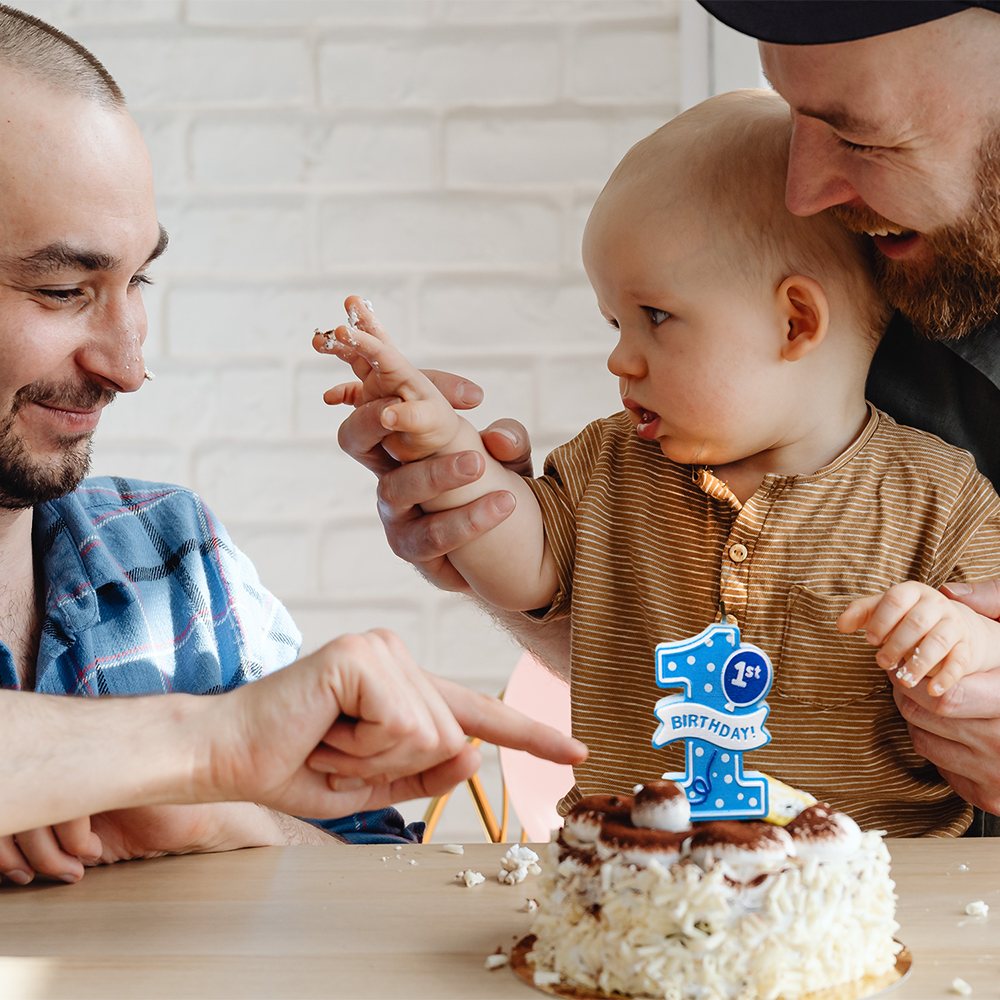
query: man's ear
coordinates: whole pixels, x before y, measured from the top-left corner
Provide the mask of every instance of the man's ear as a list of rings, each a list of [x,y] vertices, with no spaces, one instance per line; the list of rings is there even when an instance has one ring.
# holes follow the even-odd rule
[[[794,275],[783,280],[776,292],[776,305],[784,330],[781,355],[785,361],[799,361],[817,347],[825,339],[829,322],[829,304],[822,286],[814,279],[800,275]]]

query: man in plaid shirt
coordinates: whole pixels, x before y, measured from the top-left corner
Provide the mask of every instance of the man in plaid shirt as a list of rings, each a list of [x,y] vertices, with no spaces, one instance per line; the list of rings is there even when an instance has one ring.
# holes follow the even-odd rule
[[[156,220],[149,156],[117,86],[97,60],[77,43],[28,15],[0,6],[0,450],[0,688],[63,695],[91,696],[179,692],[206,694],[225,692],[284,667],[296,658],[301,638],[287,611],[261,584],[253,567],[198,497],[184,488],[112,478],[84,480],[93,433],[103,409],[118,393],[136,391],[144,381],[142,347],[147,328],[141,293],[147,267],[166,248],[166,235]],[[73,883],[83,875],[82,861],[269,844],[331,842],[329,834],[308,823],[244,802],[210,806],[159,807],[160,812],[93,816],[93,858],[63,850],[70,828],[46,827],[0,838],[0,873],[22,885],[39,872]],[[327,826],[357,840],[416,839],[394,808],[346,817]],[[330,780],[335,792],[343,782],[363,784],[360,778]],[[81,820],[72,828],[74,845],[81,840]]]

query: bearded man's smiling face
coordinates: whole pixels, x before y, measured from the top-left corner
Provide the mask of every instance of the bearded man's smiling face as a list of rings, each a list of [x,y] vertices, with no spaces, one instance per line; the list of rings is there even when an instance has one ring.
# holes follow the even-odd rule
[[[5,65],[0,70],[0,358],[0,511],[24,509],[72,490],[87,471],[90,441],[104,407],[119,391],[135,391],[143,382],[142,346],[148,327],[140,293],[146,267],[165,247],[166,239],[156,220],[149,155],[134,123],[123,111],[111,110],[76,94],[63,92]]]
[[[769,79],[791,106],[794,126],[786,194],[788,209],[802,216],[830,208],[849,228],[870,233],[878,249],[877,264],[882,291],[924,334],[937,338],[965,336],[996,315],[1000,304],[1000,13],[969,9],[938,21],[854,42],[814,46],[761,45],[762,62]]]

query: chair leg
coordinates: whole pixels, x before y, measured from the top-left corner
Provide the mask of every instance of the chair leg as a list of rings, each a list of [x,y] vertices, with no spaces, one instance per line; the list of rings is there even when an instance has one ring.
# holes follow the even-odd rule
[[[466,784],[480,820],[482,824],[488,840],[492,843],[500,843],[500,829],[489,803],[482,783],[478,773],[467,779]]]
[[[430,842],[439,820],[450,797],[451,791],[432,799],[425,813],[424,817],[425,829],[423,839],[424,844]]]
[[[501,773],[502,791],[502,816],[500,828],[500,838],[499,842],[506,843],[508,839],[509,813],[510,802],[509,795],[506,784]]]

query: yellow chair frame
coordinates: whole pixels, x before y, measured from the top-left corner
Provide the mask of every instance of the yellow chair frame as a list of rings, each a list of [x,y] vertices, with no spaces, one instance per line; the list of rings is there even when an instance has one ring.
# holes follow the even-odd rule
[[[489,801],[478,773],[467,779],[465,783],[487,839],[491,843],[506,843],[508,838],[509,802],[509,795],[501,770],[502,790],[502,803],[501,818],[499,823]],[[425,828],[423,842],[430,842],[437,824],[452,793],[448,792],[432,799],[424,815]],[[478,738],[469,738],[469,742],[474,746],[480,745],[482,741]],[[521,842],[526,842],[526,834],[522,829]]]

